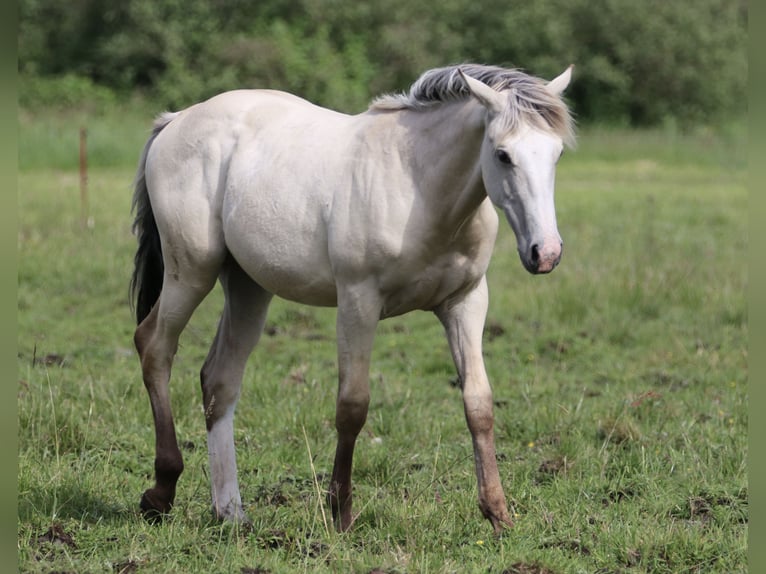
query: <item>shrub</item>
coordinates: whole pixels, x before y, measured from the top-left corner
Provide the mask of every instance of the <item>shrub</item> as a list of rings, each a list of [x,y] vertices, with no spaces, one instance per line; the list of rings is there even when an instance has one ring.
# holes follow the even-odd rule
[[[117,100],[115,93],[109,88],[95,83],[90,78],[69,74],[59,76],[50,76],[46,77],[30,75],[23,75],[19,77],[18,92],[18,101],[20,106],[28,110],[49,109],[89,108],[95,111],[101,111],[111,108]]]
[[[229,88],[265,86],[293,91],[318,103],[346,111],[360,111],[372,94],[405,89],[426,68],[464,61],[517,66],[543,77],[554,77],[570,63],[576,63],[575,80],[567,94],[580,120],[638,125],[707,123],[719,116],[742,113],[747,83],[747,0],[699,0],[692,2],[613,0],[538,0],[529,3],[518,0],[446,0],[436,3],[415,3],[404,0],[359,1],[345,0],[273,0],[251,3],[241,0],[162,0],[128,0],[117,4],[103,0],[82,0],[63,9],[57,0],[20,0],[19,68],[22,74],[38,77],[63,76],[49,101],[66,102],[97,86],[71,77],[72,73],[118,91],[148,89],[161,106],[179,108]],[[45,101],[47,86],[35,84],[24,101]]]

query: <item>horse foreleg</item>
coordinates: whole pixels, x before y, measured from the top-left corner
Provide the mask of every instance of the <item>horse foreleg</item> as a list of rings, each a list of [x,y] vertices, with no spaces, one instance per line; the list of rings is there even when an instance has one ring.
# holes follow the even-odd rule
[[[336,528],[340,531],[346,531],[353,523],[351,470],[356,439],[366,420],[370,398],[369,383],[369,369],[373,340],[381,309],[376,297],[362,289],[348,289],[339,294],[337,324],[339,380],[335,423],[338,437],[335,457],[328,498]]]
[[[216,336],[200,374],[207,431],[209,465],[211,476],[212,509],[215,518],[235,522],[249,522],[242,505],[238,481],[233,429],[234,413],[239,396],[245,366],[249,355],[259,339],[262,332],[272,294],[265,291],[248,277],[237,264],[231,261],[220,276],[225,296],[225,305]]]
[[[493,429],[494,424],[492,392],[486,373],[482,355],[482,335],[488,302],[486,281],[484,278],[477,287],[458,302],[447,303],[436,311],[445,328],[452,355],[461,380],[465,415],[471,433],[478,486],[478,499],[481,512],[491,522],[496,534],[500,533],[503,527],[512,526],[497,466]]]

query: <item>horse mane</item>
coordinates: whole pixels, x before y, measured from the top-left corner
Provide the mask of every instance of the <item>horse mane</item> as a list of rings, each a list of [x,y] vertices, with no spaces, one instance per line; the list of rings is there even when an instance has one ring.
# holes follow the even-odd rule
[[[518,69],[508,69],[500,67],[475,64],[462,64],[428,70],[412,85],[407,93],[388,94],[377,97],[370,103],[370,110],[386,111],[403,110],[424,111],[444,103],[463,101],[471,97],[471,93],[459,74],[458,69],[498,91],[507,91],[509,104],[502,115],[503,126],[512,132],[525,120],[538,128],[554,131],[570,148],[575,142],[574,121],[566,104],[561,97],[546,89],[546,81],[528,74]]]

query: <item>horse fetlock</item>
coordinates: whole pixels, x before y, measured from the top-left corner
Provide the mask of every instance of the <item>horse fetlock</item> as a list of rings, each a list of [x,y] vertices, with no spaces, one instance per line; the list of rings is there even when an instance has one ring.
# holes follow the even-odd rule
[[[175,453],[167,455],[158,455],[155,459],[155,465],[154,463],[156,481],[158,485],[165,485],[174,489],[178,479],[184,470],[184,463],[179,450]]]
[[[513,523],[508,512],[506,500],[504,495],[501,491],[489,495],[485,493],[479,496],[479,507],[484,517],[490,521],[493,527],[495,534],[500,534],[504,528],[509,528],[513,526]]]
[[[507,511],[505,511],[504,516],[497,516],[493,515],[489,517],[489,519],[493,527],[494,534],[497,536],[501,535],[505,529],[511,528],[515,525],[509,516]]]
[[[485,505],[480,502],[479,506],[484,517],[492,524],[495,534],[500,534],[504,529],[513,527],[513,522],[503,501],[503,504],[492,507]]]
[[[219,506],[214,504],[212,507],[212,512],[215,519],[224,522],[241,525],[252,525],[252,521],[244,510],[241,504],[234,501],[232,501],[222,508]]]
[[[352,509],[352,494],[350,488],[344,488],[333,480],[327,495],[327,500],[331,510],[333,521],[338,532],[345,532],[350,528],[353,522]]]

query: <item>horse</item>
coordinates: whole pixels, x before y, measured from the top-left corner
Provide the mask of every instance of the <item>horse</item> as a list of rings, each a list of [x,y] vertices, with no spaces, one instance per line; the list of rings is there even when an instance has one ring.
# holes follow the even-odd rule
[[[418,309],[433,312],[443,326],[461,386],[465,417],[472,439],[480,511],[497,533],[512,525],[496,462],[492,393],[482,357],[482,335],[488,307],[487,271],[498,227],[497,207],[513,229],[521,262],[532,275],[551,272],[559,262],[563,251],[554,208],[555,167],[565,147],[575,145],[574,122],[562,95],[571,80],[572,66],[549,82],[517,69],[467,64],[427,70],[406,92],[378,96],[363,113],[349,115],[323,108],[285,92],[262,89],[228,91],[177,112],[159,115],[140,157],[131,209],[137,244],[130,290],[137,323],[134,339],[152,409],[155,434],[155,485],[144,492],[139,505],[145,518],[158,521],[171,511],[183,465],[169,400],[170,374],[180,335],[195,309],[219,280],[224,294],[224,306],[213,342],[200,371],[214,517],[224,521],[248,523],[238,484],[233,426],[245,365],[262,332],[272,296],[308,305],[336,307],[338,383],[335,418],[337,445],[327,497],[337,531],[346,531],[352,524],[352,460],[357,437],[366,420],[370,398],[369,366],[377,322]]]

